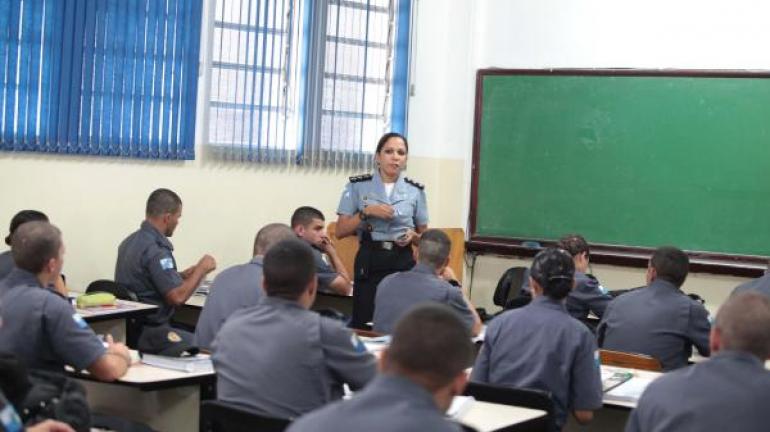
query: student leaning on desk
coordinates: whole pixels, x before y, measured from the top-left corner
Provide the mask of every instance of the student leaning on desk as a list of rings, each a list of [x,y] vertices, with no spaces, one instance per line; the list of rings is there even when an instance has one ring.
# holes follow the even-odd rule
[[[0,352],[14,354],[30,368],[40,369],[63,374],[65,365],[69,365],[79,370],[86,369],[99,380],[111,381],[123,376],[130,364],[130,354],[122,343],[115,343],[108,337],[105,346],[83,319],[73,310],[72,306],[63,296],[46,288],[59,276],[63,265],[64,246],[60,230],[48,222],[26,222],[19,227],[12,239],[12,252],[16,268],[0,284]]]

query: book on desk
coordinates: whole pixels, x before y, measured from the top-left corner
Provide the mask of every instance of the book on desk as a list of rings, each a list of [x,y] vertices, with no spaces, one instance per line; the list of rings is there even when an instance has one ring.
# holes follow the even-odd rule
[[[202,354],[184,357],[173,357],[149,354],[142,354],[141,363],[162,368],[181,371],[191,373],[210,372],[214,372],[212,361],[208,355]]]

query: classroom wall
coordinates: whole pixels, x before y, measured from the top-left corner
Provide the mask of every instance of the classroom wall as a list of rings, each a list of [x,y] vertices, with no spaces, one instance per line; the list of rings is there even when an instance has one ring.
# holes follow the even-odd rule
[[[606,0],[567,1],[563,0],[479,0],[474,3],[472,28],[460,28],[472,36],[470,75],[478,68],[599,68],[770,69],[770,51],[766,48],[770,37],[770,27],[766,25],[766,17],[770,15],[770,3],[757,0],[739,0],[728,2],[708,0],[652,0],[641,2]],[[473,299],[476,305],[491,307],[491,296],[498,278],[505,269],[514,265],[527,265],[529,261],[519,261],[496,257],[478,257],[473,273]],[[744,279],[704,274],[693,274],[684,285],[685,291],[700,293],[712,307],[718,306],[733,287]],[[635,287],[644,283],[644,270],[594,265],[593,270],[603,284],[611,289]],[[466,173],[470,172],[470,135],[466,149]],[[575,191],[584,195],[587,203],[591,201],[591,191]],[[654,205],[654,197],[639,197],[648,200]],[[464,100],[464,104],[472,106],[472,100]]]
[[[203,253],[211,253],[218,260],[218,270],[250,259],[254,234],[263,224],[279,221],[287,222],[293,210],[300,205],[313,205],[322,210],[330,221],[336,219],[335,211],[347,177],[359,172],[269,166],[219,162],[205,155],[202,146],[204,111],[199,109],[197,148],[197,160],[185,162],[153,162],[124,159],[0,153],[0,231],[4,238],[11,216],[22,207],[44,210],[63,231],[66,245],[65,272],[71,287],[82,290],[91,280],[113,277],[118,243],[141,224],[147,195],[156,187],[168,187],[178,192],[184,201],[183,218],[173,238],[176,258],[180,266],[192,265]],[[463,190],[465,137],[457,136],[446,124],[462,123],[470,107],[452,102],[455,88],[464,86],[468,51],[467,36],[454,32],[453,26],[460,23],[472,3],[468,0],[457,1],[456,8],[447,8],[443,2],[431,0],[417,3],[415,54],[413,60],[414,96],[410,101],[410,154],[408,175],[426,184],[429,195],[429,212],[433,226],[461,226],[463,198],[458,191]],[[443,53],[453,47],[461,47],[461,59],[446,59]],[[205,98],[205,83],[201,79],[200,98]]]
[[[606,0],[415,0],[414,40],[412,66],[412,95],[409,102],[410,175],[427,185],[431,226],[466,226],[469,199],[475,70],[482,67],[521,68],[562,67],[726,68],[770,69],[770,28],[765,21],[770,14],[770,5],[761,0],[736,0],[729,2],[697,0],[629,2]],[[161,185],[179,191],[185,203],[184,216],[173,240],[180,265],[192,264],[202,253],[213,253],[221,268],[247,260],[256,229],[267,222],[286,221],[296,205],[316,205],[332,220],[346,177],[357,173],[223,163],[204,157],[199,130],[197,161],[186,162],[150,162],[118,159],[0,153],[0,231],[4,233],[11,216],[20,208],[38,208],[48,213],[63,230],[68,249],[65,267],[71,285],[82,289],[90,280],[112,276],[118,242],[141,223],[146,194]],[[477,258],[472,276],[466,271],[466,285],[471,285],[476,305],[491,307],[492,289],[503,270],[522,261],[490,256]],[[739,279],[709,275],[692,275],[684,289],[701,293],[709,303],[719,304]],[[594,265],[594,271],[608,288],[632,287],[643,283],[643,270]],[[590,191],[577,191],[590,200]]]

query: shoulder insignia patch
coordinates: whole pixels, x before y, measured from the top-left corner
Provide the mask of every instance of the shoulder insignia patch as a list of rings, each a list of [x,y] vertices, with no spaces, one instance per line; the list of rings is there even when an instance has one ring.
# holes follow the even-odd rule
[[[87,328],[88,324],[86,322],[82,317],[82,316],[75,312],[72,316],[73,321],[74,321],[78,328],[83,329]]]
[[[163,257],[165,258],[161,258],[159,262],[163,270],[169,270],[174,269],[174,262],[172,258],[170,257]]]
[[[363,353],[367,351],[365,344],[358,337],[354,332],[351,336],[350,341],[354,349],[357,353]]]
[[[349,182],[354,183],[372,180],[373,176],[372,174],[360,174],[362,175],[353,176],[349,177]]]
[[[406,178],[405,176],[404,181],[416,187],[421,190],[425,189],[424,188],[424,185],[414,180],[407,177]]]

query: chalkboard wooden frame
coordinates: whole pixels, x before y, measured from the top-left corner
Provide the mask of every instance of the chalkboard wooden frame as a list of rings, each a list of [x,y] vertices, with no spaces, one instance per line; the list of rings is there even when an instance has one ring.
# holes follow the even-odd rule
[[[528,241],[538,241],[543,247],[553,245],[553,241],[531,238],[508,238],[477,235],[477,220],[482,111],[483,105],[483,80],[488,76],[542,75],[553,76],[629,76],[658,77],[706,77],[729,78],[770,78],[770,71],[762,70],[687,70],[665,69],[585,69],[566,68],[562,69],[479,69],[476,74],[476,87],[473,137],[471,198],[468,224],[469,228],[469,239],[466,243],[466,251],[478,254],[492,254],[528,257],[534,256],[538,250],[522,245]],[[759,256],[693,251],[687,251],[691,261],[690,271],[749,277],[761,276],[768,264],[768,257]],[[591,262],[631,267],[646,267],[654,249],[646,247],[622,246],[591,243]]]

